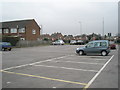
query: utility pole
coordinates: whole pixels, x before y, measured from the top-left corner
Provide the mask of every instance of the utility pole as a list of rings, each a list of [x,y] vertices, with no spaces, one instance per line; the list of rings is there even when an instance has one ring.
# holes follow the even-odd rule
[[[80,31],[82,36],[82,23],[83,22],[79,21],[80,27]]]
[[[103,33],[102,31],[103,35],[103,39],[104,37],[104,16],[103,19]]]
[[[18,38],[19,36],[19,26],[17,24],[17,28]]]

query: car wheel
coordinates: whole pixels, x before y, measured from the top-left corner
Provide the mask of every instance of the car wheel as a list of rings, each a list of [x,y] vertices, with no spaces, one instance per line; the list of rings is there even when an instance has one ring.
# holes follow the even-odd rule
[[[107,52],[106,51],[102,51],[101,54],[103,56],[107,56]]]
[[[3,51],[4,51],[4,48],[0,49]]]
[[[83,55],[84,52],[80,50],[79,53],[79,55]]]
[[[11,51],[11,47],[10,49],[7,50]]]
[[[3,48],[3,51],[6,51],[6,48]]]

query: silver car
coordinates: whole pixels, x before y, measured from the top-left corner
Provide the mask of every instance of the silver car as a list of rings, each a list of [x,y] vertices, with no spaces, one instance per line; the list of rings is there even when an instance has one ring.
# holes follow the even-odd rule
[[[74,45],[78,42],[75,40],[71,40],[70,43],[70,45]]]
[[[58,40],[56,41],[51,43],[54,45],[64,45],[64,41],[62,40]]]
[[[108,40],[94,40],[96,41],[92,41],[88,43],[88,44],[83,47],[79,48],[76,49],[76,53],[80,55],[89,54],[89,53],[100,54],[103,56],[106,56],[110,53],[109,42]]]

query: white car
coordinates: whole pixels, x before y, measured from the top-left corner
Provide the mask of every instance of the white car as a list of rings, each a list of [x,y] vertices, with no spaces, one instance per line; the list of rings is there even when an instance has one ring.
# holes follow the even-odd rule
[[[64,41],[62,40],[58,40],[56,41],[51,43],[54,45],[64,45]]]
[[[70,45],[74,45],[78,42],[75,40],[71,40],[70,43]]]

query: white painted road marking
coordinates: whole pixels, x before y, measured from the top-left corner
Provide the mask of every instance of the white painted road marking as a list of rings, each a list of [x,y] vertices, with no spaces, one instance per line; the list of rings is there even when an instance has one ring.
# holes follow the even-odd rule
[[[72,55],[65,55],[67,56],[63,56],[55,58],[49,59],[42,61],[31,63],[22,65],[11,67],[3,69],[4,70],[8,70],[18,68],[27,66],[32,65],[34,65],[40,63],[46,62],[58,59],[60,59],[70,56],[74,56]]]
[[[12,82],[7,82],[5,83],[10,84]]]
[[[99,71],[95,70],[89,70],[83,69],[71,68],[63,67],[53,66],[41,65],[32,65],[34,66],[38,66],[45,67],[58,68],[66,69],[71,70],[75,70],[84,71],[97,72]]]
[[[89,59],[91,60],[102,61],[108,60],[106,59]]]
[[[73,63],[77,63],[88,64],[101,65],[105,65],[101,63],[93,63],[85,62],[81,62],[69,61],[62,61],[58,60],[60,61],[55,61],[56,62],[64,62]],[[54,61],[53,61],[53,62],[54,62]]]
[[[114,56],[114,54],[104,65],[99,71],[88,83],[84,88],[84,90],[86,90],[88,87],[89,89],[89,87],[98,76],[108,64],[112,59]]]

